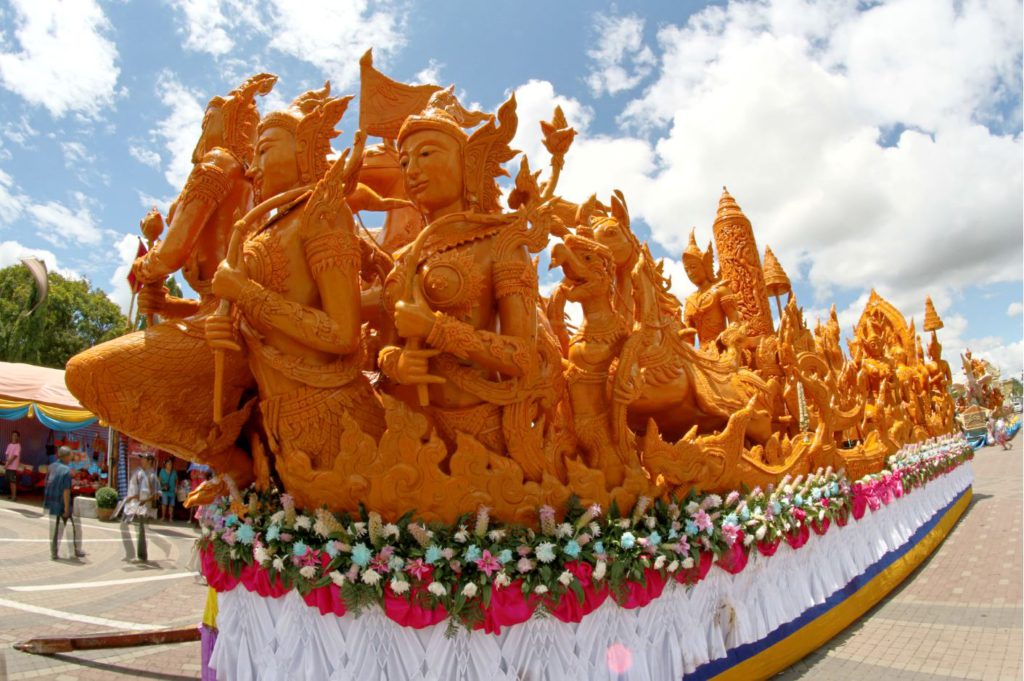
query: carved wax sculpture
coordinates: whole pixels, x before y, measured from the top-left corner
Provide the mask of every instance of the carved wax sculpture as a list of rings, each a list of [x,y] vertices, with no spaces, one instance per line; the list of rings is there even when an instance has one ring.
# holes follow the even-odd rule
[[[289,108],[258,119],[252,99],[273,85],[273,76],[259,75],[210,105],[191,178],[169,215],[167,234],[134,269],[145,285],[142,309],[172,320],[83,352],[68,364],[68,385],[85,405],[131,436],[216,468],[217,480],[190,496],[190,504],[245,487],[278,485],[301,508],[356,512],[360,505],[394,521],[411,510],[422,520],[451,522],[486,505],[495,519],[535,525],[540,505],[564,509],[573,496],[582,504],[631,508],[638,498],[766,485],[828,466],[856,477],[879,470],[898,446],[952,429],[949,375],[935,333],[937,315],[926,315],[925,329],[933,331],[926,365],[913,326],[874,292],[844,355],[835,311],[811,333],[791,293],[774,330],[767,297],[789,292],[781,265],[769,250],[762,269],[751,226],[730,195],[723,193],[714,229],[724,279],[714,276],[711,249],[699,250],[692,235],[682,262],[697,290],[683,306],[671,292],[664,266],[632,232],[625,195],[616,191],[605,206],[593,196],[581,203],[556,195],[557,181],[575,134],[560,109],[540,129],[552,163],[545,179],[522,157],[504,208],[496,179],[506,174],[518,118],[513,97],[492,115],[464,110],[449,87],[403,85],[374,70],[369,52],[361,61],[360,131],[334,164],[327,160],[349,97],[331,97],[329,86],[300,95]],[[549,247],[552,265],[564,276],[547,300],[540,295],[535,254]],[[201,296],[199,301],[170,300],[160,285],[178,267]],[[386,211],[383,231],[372,235],[359,224],[359,211]],[[582,306],[583,322],[570,338],[564,310],[569,301]],[[160,218],[152,214],[144,227],[160,232]]]
[[[249,79],[226,96],[210,99],[193,157],[193,167],[185,186],[168,213],[168,227],[163,239],[133,265],[134,274],[143,287],[139,302],[141,312],[155,313],[167,321],[96,346],[72,358],[65,369],[68,386],[83,405],[119,431],[191,461],[212,465],[244,486],[253,480],[251,459],[233,443],[247,417],[244,411],[216,427],[212,420],[214,358],[202,335],[204,322],[218,304],[211,291],[211,279],[224,256],[235,220],[253,207],[252,180],[246,175],[251,163],[259,116],[254,100],[257,94],[268,94],[277,77],[262,73]],[[240,407],[243,393],[254,385],[244,359],[236,356],[228,359],[224,371],[224,401],[232,412]],[[198,301],[169,297],[163,283],[167,276],[179,270],[193,290],[201,295]],[[143,221],[162,223],[162,218],[154,210]]]
[[[687,297],[684,310],[684,320],[688,326],[695,330],[701,349],[714,355],[718,355],[719,349],[716,342],[729,323],[737,324],[741,321],[737,308],[737,297],[730,287],[727,281],[720,280],[715,276],[713,262],[713,252],[710,244],[705,252],[701,251],[696,242],[693,229],[691,230],[689,243],[682,255],[682,263],[689,279],[697,287],[697,291]]]

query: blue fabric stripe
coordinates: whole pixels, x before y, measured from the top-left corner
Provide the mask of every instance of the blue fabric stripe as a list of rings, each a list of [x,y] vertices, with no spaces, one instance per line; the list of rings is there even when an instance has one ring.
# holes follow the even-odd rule
[[[734,648],[724,657],[705,663],[684,677],[687,681],[709,679],[758,654],[797,631],[851,596],[913,548],[940,522],[945,515],[963,496],[971,488],[967,487],[946,506],[938,511],[924,524],[917,530],[903,546],[889,552],[878,561],[852,580],[844,587],[832,594],[826,601],[807,610],[795,619],[779,627],[763,639]]]

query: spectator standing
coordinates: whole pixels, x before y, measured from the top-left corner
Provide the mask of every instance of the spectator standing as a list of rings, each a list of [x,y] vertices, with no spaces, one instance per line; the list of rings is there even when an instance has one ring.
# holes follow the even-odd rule
[[[44,491],[44,507],[51,515],[51,560],[57,560],[60,540],[66,525],[71,522],[75,556],[80,558],[86,555],[82,548],[81,529],[73,512],[71,493],[72,482],[70,469],[67,465],[71,457],[71,449],[66,446],[60,446],[57,456],[58,460],[49,466]]]
[[[14,430],[11,434],[11,441],[7,446],[5,452],[5,476],[9,490],[9,494],[12,501],[17,500],[17,480],[21,459],[21,454],[20,431]]]
[[[145,563],[148,559],[148,552],[146,536],[146,526],[149,520],[157,516],[156,508],[160,498],[160,479],[153,470],[153,453],[145,452],[140,455],[140,466],[132,474],[128,483],[127,495],[122,503],[121,528],[122,539],[125,549],[125,561],[139,560]],[[134,549],[131,538],[130,527],[133,523],[137,526],[137,541]]]
[[[161,518],[169,522],[172,521],[174,513],[178,478],[177,473],[174,469],[174,463],[172,458],[168,457],[159,473],[159,478],[161,493]]]

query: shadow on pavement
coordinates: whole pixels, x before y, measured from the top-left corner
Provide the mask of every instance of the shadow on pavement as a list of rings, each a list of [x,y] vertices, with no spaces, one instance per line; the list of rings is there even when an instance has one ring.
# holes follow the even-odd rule
[[[146,670],[142,670],[99,661],[80,658],[73,655],[59,653],[46,656],[66,663],[98,670],[114,674],[121,674],[138,678],[168,681],[194,681],[195,677],[191,676],[178,675]]]

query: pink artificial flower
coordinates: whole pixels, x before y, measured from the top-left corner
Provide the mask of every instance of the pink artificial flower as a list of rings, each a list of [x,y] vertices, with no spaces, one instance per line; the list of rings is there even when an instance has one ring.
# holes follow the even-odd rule
[[[490,551],[485,549],[482,553],[482,557],[475,561],[477,567],[480,571],[485,573],[489,579],[493,572],[497,572],[501,570],[501,564],[496,557],[491,554]]]
[[[409,563],[405,570],[416,579],[421,581],[432,574],[433,568],[424,562],[422,558],[417,558]]]
[[[699,531],[705,531],[713,526],[711,518],[703,509],[699,509],[694,516],[694,521],[697,526]]]
[[[722,529],[722,533],[727,545],[731,547],[736,541],[740,532],[740,527],[730,524],[725,524]]]
[[[797,508],[793,512],[794,517],[799,521],[803,521],[806,517],[806,513],[803,509]]]
[[[685,535],[680,537],[679,541],[675,549],[676,552],[681,555],[685,555],[689,553],[690,547],[687,539]]]
[[[726,499],[725,506],[731,506],[739,501],[740,495],[738,491],[733,491],[729,493]]]

